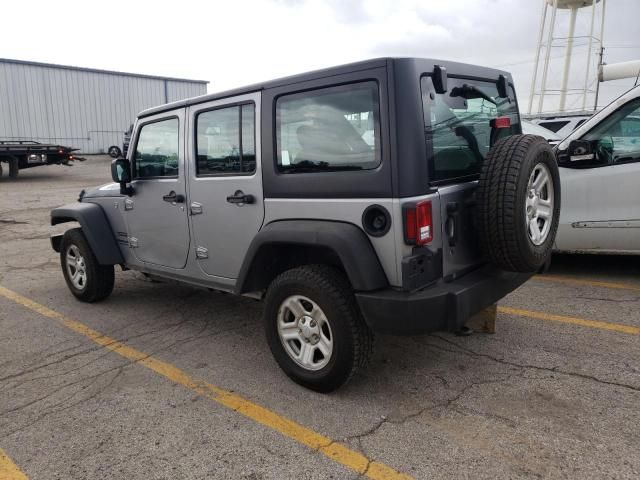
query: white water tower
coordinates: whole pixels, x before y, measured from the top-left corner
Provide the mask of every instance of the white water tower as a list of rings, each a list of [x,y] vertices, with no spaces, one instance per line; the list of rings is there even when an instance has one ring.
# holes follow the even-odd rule
[[[598,70],[595,64],[599,64],[601,59],[604,25],[606,0],[542,0],[543,6],[528,109],[529,113],[541,113],[547,111],[556,111],[563,112],[569,109],[586,109],[588,95],[596,94],[598,82]],[[571,67],[574,51],[574,47],[586,47],[586,52],[580,52],[580,61],[572,71]],[[550,65],[555,66],[554,59],[564,59],[561,77],[558,71],[552,71],[553,78],[549,78]],[[570,78],[577,87],[569,88]],[[565,53],[558,55],[552,54],[563,49]],[[571,105],[567,105],[568,97],[572,100]],[[576,31],[577,18],[581,20]],[[547,109],[545,110],[545,99],[547,99]]]

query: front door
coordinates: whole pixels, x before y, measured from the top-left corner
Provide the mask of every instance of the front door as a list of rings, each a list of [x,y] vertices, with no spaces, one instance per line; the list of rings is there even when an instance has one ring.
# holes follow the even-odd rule
[[[189,207],[194,238],[193,246],[199,267],[208,275],[232,279],[237,278],[246,253],[252,240],[261,227],[264,216],[264,211],[260,154],[260,130],[257,126],[260,118],[260,93],[255,93],[189,107],[188,112],[189,126],[188,154],[190,167],[189,180]]]
[[[125,200],[125,214],[129,238],[129,245],[138,260],[153,265],[178,269],[185,268],[190,243],[185,176],[184,147],[184,109],[146,119],[137,130],[134,146],[129,157],[132,162],[132,185],[134,194]]]
[[[637,253],[640,249],[640,138],[640,97],[627,103],[591,129],[582,139],[591,141],[596,147],[596,157],[591,166],[578,168],[561,168],[562,205],[559,231],[556,242],[559,250],[583,250],[590,251],[631,252]]]

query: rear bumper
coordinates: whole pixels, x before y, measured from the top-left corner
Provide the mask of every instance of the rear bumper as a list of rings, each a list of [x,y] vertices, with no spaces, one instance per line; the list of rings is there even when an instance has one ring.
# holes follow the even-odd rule
[[[527,281],[534,274],[506,272],[491,266],[485,266],[451,282],[442,282],[417,292],[405,292],[389,289],[379,291],[355,293],[362,313],[367,324],[374,332],[401,335],[417,334],[437,331],[454,331],[460,328],[472,315],[493,304]]]

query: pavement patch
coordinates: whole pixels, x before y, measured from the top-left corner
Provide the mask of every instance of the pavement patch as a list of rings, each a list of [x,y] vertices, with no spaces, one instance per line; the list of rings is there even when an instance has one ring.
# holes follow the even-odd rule
[[[103,334],[79,322],[4,287],[0,286],[0,295],[44,316],[56,320],[65,327],[88,338],[97,344],[135,363],[142,365],[171,381],[181,385],[200,395],[226,407],[236,412],[324,455],[330,459],[362,475],[375,480],[408,480],[413,478],[401,473],[382,463],[372,460],[342,444],[303,426],[266,408],[252,402],[236,394],[195,378],[180,369]],[[10,480],[27,477],[9,477]],[[0,474],[4,472],[0,464]]]

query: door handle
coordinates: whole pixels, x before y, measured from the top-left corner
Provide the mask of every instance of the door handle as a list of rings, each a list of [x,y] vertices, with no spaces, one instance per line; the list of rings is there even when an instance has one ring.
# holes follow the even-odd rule
[[[178,194],[177,195],[175,191],[171,191],[168,195],[164,195],[162,200],[167,202],[174,203],[183,203],[185,199],[184,195]]]
[[[232,196],[228,196],[226,199],[228,203],[237,204],[250,204],[254,203],[255,199],[253,195],[248,194],[244,194],[241,190],[237,190]]]

